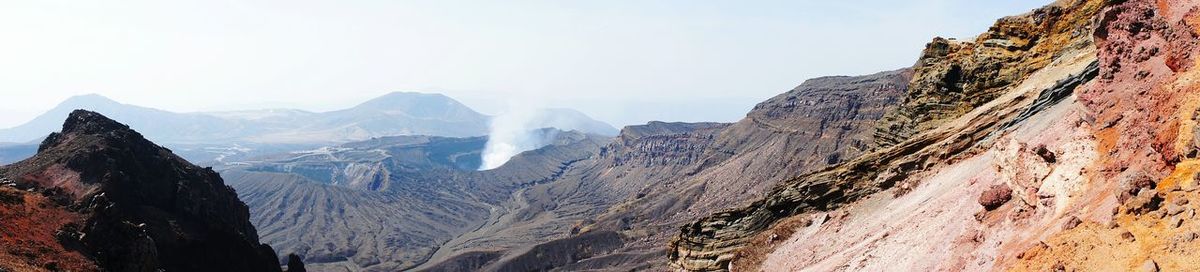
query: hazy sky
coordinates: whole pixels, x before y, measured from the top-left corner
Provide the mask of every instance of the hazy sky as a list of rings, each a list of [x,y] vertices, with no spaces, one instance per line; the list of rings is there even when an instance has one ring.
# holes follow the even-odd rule
[[[75,94],[98,93],[122,102],[181,112],[286,107],[320,111],[343,108],[391,91],[442,92],[488,114],[502,112],[508,105],[570,107],[619,126],[655,120],[680,121],[731,121],[741,118],[753,104],[790,89],[811,76],[863,74],[909,66],[932,36],[969,37],[986,30],[998,17],[1025,12],[1050,1],[967,0],[777,1],[320,1],[307,0],[237,1],[232,0],[166,1],[37,0],[0,2],[0,127],[16,126]]]

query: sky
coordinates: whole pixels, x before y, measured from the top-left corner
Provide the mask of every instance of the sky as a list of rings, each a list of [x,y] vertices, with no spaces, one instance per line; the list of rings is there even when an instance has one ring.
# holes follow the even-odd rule
[[[584,1],[183,0],[177,1],[143,0],[42,0],[34,1],[0,1],[0,83],[0,127],[18,126],[73,95],[96,93],[124,103],[182,112],[286,108],[323,111],[345,108],[392,91],[444,93],[484,113],[497,114],[519,107],[562,107],[576,109],[619,127],[651,121],[737,121],[755,104],[792,88],[808,78],[830,75],[857,75],[912,66],[924,45],[935,36],[968,38],[980,33],[1002,16],[1019,14],[1051,2],[1023,0],[713,1],[672,0],[654,1],[626,0]]]

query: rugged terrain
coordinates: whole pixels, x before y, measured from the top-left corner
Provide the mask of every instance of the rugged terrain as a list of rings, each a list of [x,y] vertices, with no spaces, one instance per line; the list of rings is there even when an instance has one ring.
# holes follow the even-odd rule
[[[257,230],[250,223],[248,209],[214,171],[193,165],[149,141],[128,127],[93,112],[79,110],[71,113],[59,132],[51,134],[44,140],[33,157],[0,169],[0,242],[0,269],[18,271],[281,271],[280,263],[273,249],[259,242]]]
[[[411,268],[429,260],[439,248],[464,234],[484,227],[486,221],[506,209],[506,200],[516,192],[553,180],[578,162],[590,159],[605,138],[581,133],[544,129],[538,131],[555,140],[545,147],[518,155],[500,168],[477,172],[485,138],[453,138],[418,136],[387,137],[309,151],[269,156],[221,172],[251,208],[253,222],[260,228],[263,241],[287,252],[297,252],[311,269],[323,271],[393,271]]]
[[[878,119],[900,100],[911,74],[911,70],[903,69],[864,76],[817,78],[757,105],[743,120],[736,123],[674,123],[652,122],[645,125],[625,127],[617,138],[600,149],[595,160],[581,162],[555,181],[532,189],[515,199],[532,205],[511,205],[519,208],[508,212],[518,216],[500,216],[491,227],[471,233],[471,240],[452,247],[455,256],[440,262],[436,259],[424,267],[430,270],[491,270],[504,271],[605,269],[610,270],[647,269],[665,269],[663,246],[682,223],[729,206],[737,205],[759,196],[775,182],[841,162],[845,158],[852,158],[869,149]],[[522,219],[540,217],[561,218],[553,221]]]

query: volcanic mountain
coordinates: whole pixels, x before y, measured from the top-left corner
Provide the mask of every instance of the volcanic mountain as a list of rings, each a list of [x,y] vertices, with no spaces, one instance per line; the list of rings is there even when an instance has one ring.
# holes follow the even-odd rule
[[[259,242],[257,231],[250,223],[248,209],[214,171],[193,165],[147,140],[140,134],[123,125],[94,112],[78,110],[71,113],[59,132],[50,134],[38,148],[36,156],[0,169],[0,233],[0,267],[20,271],[280,271],[280,260],[271,248]]]

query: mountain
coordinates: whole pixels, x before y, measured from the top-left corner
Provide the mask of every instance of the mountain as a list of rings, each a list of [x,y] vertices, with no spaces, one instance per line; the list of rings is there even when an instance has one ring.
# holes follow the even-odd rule
[[[60,132],[50,134],[38,148],[36,155],[18,163],[0,167],[0,224],[4,225],[0,239],[0,268],[24,271],[280,271],[280,261],[271,248],[259,242],[257,232],[249,220],[249,210],[216,172],[193,165],[149,141],[128,127],[94,112],[79,110],[70,113]]]
[[[156,141],[167,142],[188,142],[201,141],[212,142],[233,140],[245,134],[237,123],[206,115],[177,113],[119,103],[99,95],[92,94],[71,97],[47,112],[26,123],[16,127],[0,130],[0,141],[11,142],[26,142],[41,138],[48,134],[57,130],[62,118],[77,109],[86,109],[102,113],[127,122],[139,130],[144,132]]]
[[[572,109],[562,108],[546,108],[542,109],[538,109],[531,121],[533,128],[554,128],[568,131],[573,130],[586,133],[608,136],[615,136],[620,132],[609,124],[594,119],[581,112]]]
[[[483,135],[487,133],[488,116],[477,113],[445,95],[395,92],[371,100],[349,109],[319,113],[285,109],[210,113],[177,113],[119,103],[98,95],[83,95],[70,98],[44,114],[21,126],[0,130],[0,141],[19,142],[35,139],[53,131],[58,119],[75,109],[88,109],[107,114],[128,122],[135,128],[144,131],[152,139],[166,143],[213,143],[236,142],[265,143],[326,143],[362,140],[374,137],[404,135],[463,136]]]
[[[375,137],[406,135],[423,135],[461,137],[487,135],[489,118],[444,95],[404,92],[394,92],[368,101],[348,109],[322,113],[314,115],[291,115],[303,119],[290,121],[295,127],[287,130],[252,136],[249,140],[257,142],[299,142],[332,141],[338,142],[366,140]]]

